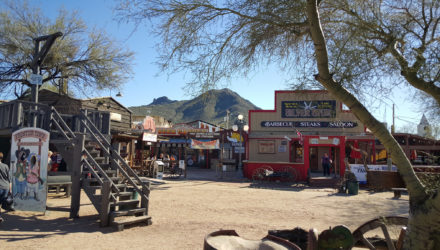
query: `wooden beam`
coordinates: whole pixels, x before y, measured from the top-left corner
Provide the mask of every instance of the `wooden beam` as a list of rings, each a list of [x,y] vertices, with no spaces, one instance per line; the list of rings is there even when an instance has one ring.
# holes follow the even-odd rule
[[[75,145],[73,152],[72,176],[72,188],[71,203],[70,218],[79,218],[80,201],[81,191],[81,181],[82,167],[81,160],[82,152],[84,148],[85,136],[84,134],[77,134],[75,140]]]
[[[100,225],[101,227],[105,227],[109,225],[110,202],[110,198],[111,190],[110,182],[108,180],[104,180],[103,183],[101,191],[101,207],[100,216]]]

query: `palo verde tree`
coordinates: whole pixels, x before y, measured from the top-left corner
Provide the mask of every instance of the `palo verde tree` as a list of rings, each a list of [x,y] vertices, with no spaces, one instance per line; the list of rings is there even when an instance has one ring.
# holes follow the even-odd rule
[[[316,87],[317,83],[328,90],[333,96],[347,105],[360,121],[367,126],[384,145],[391,156],[406,184],[410,195],[410,213],[407,238],[404,245],[406,249],[440,249],[440,197],[438,189],[427,189],[415,174],[408,158],[385,126],[375,118],[361,102],[365,94],[372,91],[376,95],[387,95],[402,83],[428,95],[434,102],[439,103],[439,64],[438,41],[439,1],[407,0],[403,1],[371,0],[334,0],[330,1],[306,0],[299,1],[283,0],[264,0],[256,1],[244,0],[211,2],[206,0],[154,0],[150,1],[124,0],[118,8],[119,15],[139,24],[146,20],[154,20],[155,31],[161,38],[160,48],[163,53],[160,62],[164,68],[171,71],[190,70],[195,79],[188,84],[202,90],[214,87],[221,80],[239,74],[244,74],[268,63],[276,63],[283,69],[302,74],[307,80],[294,83],[294,88]]]
[[[0,11],[0,96],[7,97],[14,95],[18,97],[22,96],[31,85],[29,81],[32,71],[30,67],[33,57],[35,44],[33,39],[42,36],[48,35],[57,32],[62,32],[63,36],[57,39],[41,65],[39,73],[43,76],[43,86],[54,86],[64,92],[85,94],[92,90],[100,90],[120,87],[131,73],[131,61],[133,57],[133,53],[119,45],[104,32],[97,29],[89,29],[75,12],[69,13],[64,10],[60,10],[57,17],[53,20],[45,17],[40,9],[30,7],[26,2],[18,1],[8,1],[3,3],[3,7]]]

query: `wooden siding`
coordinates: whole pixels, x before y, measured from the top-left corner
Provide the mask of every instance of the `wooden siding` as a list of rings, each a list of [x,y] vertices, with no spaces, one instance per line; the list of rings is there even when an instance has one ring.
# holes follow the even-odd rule
[[[65,95],[61,95],[55,92],[48,90],[43,89],[39,91],[39,98],[38,102],[44,104],[55,107],[55,108],[59,113],[64,114],[78,114],[80,113],[81,105],[81,101],[77,99],[75,99]],[[28,97],[21,99],[24,100],[31,101],[29,97]]]
[[[121,115],[121,121],[111,121],[110,124],[112,133],[125,132],[131,130],[131,112],[126,108],[115,101],[109,97],[107,98],[100,98],[84,100],[80,101],[83,103],[81,105],[82,109],[96,110],[100,111],[104,111],[112,113],[116,113]]]

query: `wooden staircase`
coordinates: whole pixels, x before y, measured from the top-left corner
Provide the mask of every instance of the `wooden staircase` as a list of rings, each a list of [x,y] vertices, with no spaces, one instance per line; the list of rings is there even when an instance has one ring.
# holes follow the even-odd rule
[[[107,226],[111,225],[116,226],[118,230],[123,230],[125,225],[136,224],[152,225],[152,221],[148,213],[150,186],[150,182],[141,180],[137,174],[130,168],[109,142],[109,136],[103,135],[92,120],[85,109],[81,113],[76,119],[77,123],[75,132],[69,127],[61,115],[52,107],[51,126],[54,130],[51,134],[51,141],[66,159],[73,166],[72,179],[72,194],[71,217],[77,217],[79,209],[79,203],[80,189],[82,188],[100,215],[100,226]]]

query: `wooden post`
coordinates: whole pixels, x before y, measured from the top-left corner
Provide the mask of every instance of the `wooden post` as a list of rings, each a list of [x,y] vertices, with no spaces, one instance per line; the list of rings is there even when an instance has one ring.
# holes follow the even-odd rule
[[[104,180],[103,183],[101,191],[101,209],[99,217],[100,217],[100,225],[101,227],[105,227],[109,225],[110,202],[110,198],[111,192],[110,187],[110,183],[108,180]]]
[[[82,152],[84,148],[85,136],[84,134],[77,134],[76,136],[74,149],[73,150],[72,182],[72,188],[71,203],[70,218],[78,218],[79,216],[80,203],[81,187],[81,181],[82,167],[81,160]]]
[[[148,215],[149,210],[149,206],[150,190],[150,182],[148,181],[149,182],[145,182],[146,185],[147,186],[142,188],[142,192],[144,195],[141,196],[141,206],[142,208],[146,208],[146,212],[145,215]],[[144,196],[145,195],[149,198],[147,200]]]
[[[187,156],[187,151],[186,149],[187,147],[184,143],[184,162],[185,160],[184,168],[185,166],[184,171],[184,177],[186,180],[187,176],[187,169],[188,165],[186,164]]]
[[[120,175],[119,174],[119,169],[117,165],[117,164],[121,164],[118,159],[118,163],[113,162],[115,161],[110,161],[108,162],[112,165],[111,169],[115,169],[117,172],[116,171],[116,176]],[[112,144],[113,149],[115,150],[117,154],[120,154],[120,142],[116,141]],[[111,150],[110,152],[112,153]],[[108,157],[107,158],[109,161]],[[115,157],[114,155],[113,157]]]

